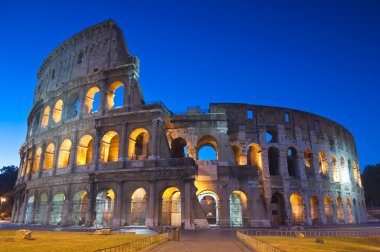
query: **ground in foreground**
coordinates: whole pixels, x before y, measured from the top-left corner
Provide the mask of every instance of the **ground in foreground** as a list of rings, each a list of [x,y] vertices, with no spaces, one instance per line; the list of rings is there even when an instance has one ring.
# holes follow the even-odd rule
[[[318,252],[327,251],[380,251],[380,237],[355,237],[344,238],[338,237],[323,237],[325,244],[320,244],[315,242],[317,238],[303,238],[289,237],[267,236],[254,236],[258,239],[274,246],[283,250],[288,251],[293,251],[295,252],[300,251],[304,252],[305,251],[311,252],[312,251],[320,251]]]
[[[0,230],[0,252],[25,252],[61,251],[69,251],[71,252],[76,251],[94,251],[98,249],[120,245],[129,242],[147,237],[152,235],[147,235],[127,233],[114,233],[111,235],[95,235],[91,233],[79,232],[40,231],[32,231],[32,236],[33,240],[29,240],[15,241],[14,239],[16,230]]]

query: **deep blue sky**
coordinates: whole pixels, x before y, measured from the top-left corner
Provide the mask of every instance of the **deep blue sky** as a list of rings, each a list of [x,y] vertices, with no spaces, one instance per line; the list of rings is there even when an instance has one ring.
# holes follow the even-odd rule
[[[1,29],[0,52],[1,95],[0,104],[0,165],[19,164],[18,150],[26,136],[26,118],[32,105],[33,93],[36,83],[36,73],[45,56],[66,39],[85,28],[110,18],[114,19],[123,30],[130,52],[141,59],[141,85],[146,101],[162,100],[172,111],[185,110],[188,105],[199,105],[206,109],[209,102],[237,102],[288,107],[312,112],[334,120],[346,126],[356,137],[361,167],[380,162],[379,148],[380,134],[380,1],[281,1],[206,1],[121,1],[61,1],[24,1],[0,1],[0,15]]]

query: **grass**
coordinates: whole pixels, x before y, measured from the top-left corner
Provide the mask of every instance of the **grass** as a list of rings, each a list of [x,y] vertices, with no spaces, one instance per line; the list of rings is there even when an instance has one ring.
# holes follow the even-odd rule
[[[305,251],[309,252],[314,251],[322,252],[327,251],[361,251],[359,252],[368,251],[380,251],[380,236],[367,238],[361,237],[351,237],[347,238],[335,237],[323,237],[325,244],[319,244],[315,242],[316,238],[302,238],[290,237],[268,236],[255,236],[255,238],[270,244],[274,246],[283,250],[295,252],[300,251],[305,252]]]
[[[39,252],[56,251],[63,252],[68,251],[72,252],[81,251],[94,251],[98,249],[120,245],[129,242],[151,236],[152,235],[138,235],[129,233],[114,233],[111,235],[93,235],[92,233],[76,232],[43,231],[32,231],[32,236],[33,240],[29,240],[15,241],[14,239],[16,230],[0,230],[0,252]]]

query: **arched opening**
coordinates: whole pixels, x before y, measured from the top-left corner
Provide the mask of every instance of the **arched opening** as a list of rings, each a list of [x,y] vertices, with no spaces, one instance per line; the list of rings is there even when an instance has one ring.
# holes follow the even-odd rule
[[[182,213],[181,208],[182,210],[181,203],[181,193],[178,188],[174,187],[170,187],[165,190],[162,195],[162,215],[161,222],[162,220],[162,225],[171,226],[181,226],[181,221],[182,223],[181,216]]]
[[[47,193],[41,193],[39,197],[38,203],[36,207],[35,219],[34,222],[40,224],[44,224],[47,213],[47,205],[48,197]]]
[[[315,196],[311,196],[310,199],[310,209],[311,219],[314,224],[319,224],[320,222],[320,216],[319,199]]]
[[[54,144],[52,143],[50,143],[46,148],[44,156],[44,161],[43,170],[48,170],[52,169],[53,165],[54,155],[55,151]]]
[[[334,182],[339,182],[340,179],[338,166],[337,164],[337,160],[335,156],[331,156],[331,161],[332,173]]]
[[[331,197],[327,195],[324,198],[325,216],[326,214],[327,223],[332,225],[334,216],[334,211]]]
[[[230,225],[234,227],[235,226],[247,226],[248,224],[247,211],[247,198],[245,194],[243,192],[239,191],[233,191],[230,195],[229,199],[230,215]]]
[[[188,156],[187,149],[187,145],[186,140],[180,137],[179,137],[172,140],[171,145],[171,149],[172,157],[175,158],[183,158]]]
[[[26,213],[25,218],[25,224],[29,224],[31,223],[33,219],[32,216],[34,200],[34,196],[32,196],[28,198]]]
[[[37,173],[39,169],[41,158],[42,151],[41,147],[38,147],[35,153],[34,159],[32,172],[35,173]]]
[[[343,204],[342,200],[340,196],[338,196],[336,201],[337,203],[337,212],[338,222],[340,223],[344,223],[345,221],[344,213]]]
[[[69,139],[65,139],[61,144],[59,151],[57,167],[60,168],[64,168],[68,166],[69,165],[71,150],[72,143],[71,142]]]
[[[348,222],[349,224],[353,224],[354,222],[354,218],[352,206],[351,201],[349,197],[347,197],[346,200],[347,213],[348,217]]]
[[[46,128],[47,124],[48,125],[50,113],[50,106],[46,106],[43,112],[41,124],[42,129]]]
[[[204,136],[198,141],[197,148],[197,160],[218,160],[218,146],[217,142],[215,138],[209,135],[205,136]]]
[[[250,144],[248,149],[247,156],[247,164],[250,165],[257,166],[260,170],[262,167],[262,159],[260,146],[257,144]]]
[[[100,161],[103,162],[114,162],[118,160],[119,144],[119,136],[116,132],[112,131],[107,131],[109,132],[105,133],[101,141],[100,148]]]
[[[198,195],[198,199],[200,203],[201,207],[203,211],[206,216],[207,221],[209,225],[218,225],[219,223],[219,199],[217,195],[213,191],[205,190],[207,191],[203,191]]]
[[[310,169],[312,168],[313,160],[313,154],[311,150],[310,149],[306,149],[304,153],[304,164],[306,168]]]
[[[270,175],[274,175],[276,176],[280,175],[279,166],[279,151],[278,149],[274,147],[270,147],[268,150],[268,154],[269,168]]]
[[[129,141],[128,158],[131,160],[143,160],[148,158],[149,152],[149,134],[147,130],[143,128],[138,128],[131,132]]]
[[[67,111],[66,114],[68,119],[72,118],[76,116],[77,116],[79,109],[79,95],[77,94],[71,94],[67,104],[66,107],[67,107],[66,110]]]
[[[131,206],[130,219],[129,221],[130,225],[137,226],[145,226],[146,214],[147,199],[147,195],[146,191],[142,188],[137,188],[132,195],[131,200]]]
[[[52,114],[52,118],[53,122],[57,123],[61,121],[62,117],[63,106],[63,102],[60,98],[60,100],[58,100],[55,104],[53,108]]]
[[[291,147],[287,149],[287,158],[288,174],[289,176],[296,177],[297,175],[297,152],[295,148]]]
[[[75,194],[73,198],[72,207],[73,207],[72,212],[72,219],[73,225],[80,226],[86,225],[85,224],[86,212],[88,200],[88,196],[87,192],[83,190],[76,193]]]
[[[51,205],[52,210],[50,220],[50,224],[53,225],[61,225],[63,214],[63,206],[65,198],[64,194],[62,193],[58,193],[54,195],[52,204]]]
[[[271,201],[272,221],[272,225],[274,226],[283,225],[285,224],[285,220],[284,201],[283,197],[280,193],[276,193],[272,195]]]
[[[77,150],[77,160],[76,164],[79,165],[83,165],[90,164],[92,160],[93,144],[93,140],[92,136],[88,135],[83,135],[85,136],[82,136],[79,142]]]
[[[327,160],[326,155],[324,152],[320,151],[318,154],[319,154],[319,161],[320,173],[323,174],[327,175],[328,173],[328,164]]]
[[[114,207],[115,195],[113,190],[109,189],[110,190],[103,190],[98,193],[96,199],[96,210],[95,227],[109,227],[111,224],[113,216]]]
[[[124,85],[123,83],[119,81],[114,81],[110,86],[107,95],[107,109],[122,107],[124,103]]]
[[[300,224],[304,223],[305,219],[305,213],[304,202],[302,196],[299,194],[295,193],[291,195],[290,200],[292,212],[292,220],[294,224]]]
[[[240,156],[240,151],[239,147],[235,144],[233,145],[231,145],[234,155],[237,165],[241,165]]]
[[[349,177],[348,171],[344,157],[342,157],[340,158],[341,170],[342,182],[345,183],[349,183],[350,178]]]
[[[100,89],[97,87],[91,87],[88,91],[85,97],[84,106],[84,112],[85,114],[94,113],[98,111],[99,107],[99,98]]]

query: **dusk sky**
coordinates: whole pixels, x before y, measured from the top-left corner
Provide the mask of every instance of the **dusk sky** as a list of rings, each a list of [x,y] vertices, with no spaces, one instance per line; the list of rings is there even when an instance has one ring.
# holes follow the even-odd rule
[[[0,1],[1,40],[0,47],[1,98],[0,103],[0,165],[19,165],[18,151],[26,137],[26,120],[32,105],[34,89],[37,83],[36,73],[45,57],[56,47],[76,33],[111,17],[121,27],[131,54],[139,57],[141,65],[140,84],[146,101],[163,101],[171,111],[185,111],[188,106],[198,105],[207,109],[210,102],[234,102],[285,107],[308,111],[331,119],[345,126],[353,134],[357,144],[361,168],[369,164],[380,163],[379,147],[380,135],[380,1],[322,1],[224,1],[220,0],[162,1],[81,1],[9,1]]]

